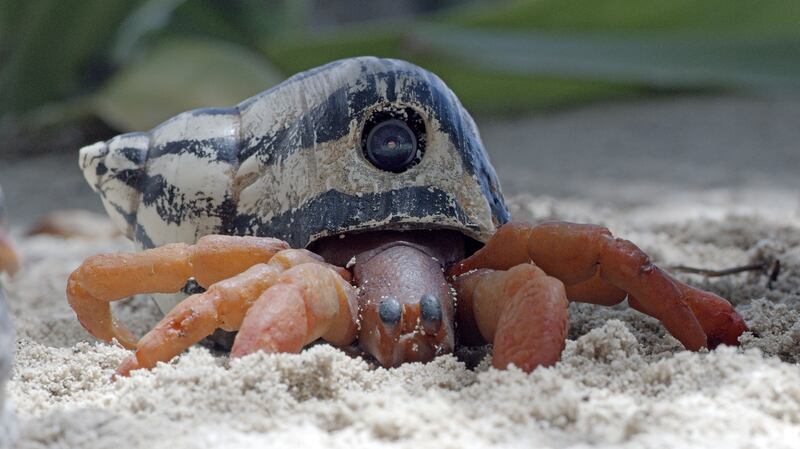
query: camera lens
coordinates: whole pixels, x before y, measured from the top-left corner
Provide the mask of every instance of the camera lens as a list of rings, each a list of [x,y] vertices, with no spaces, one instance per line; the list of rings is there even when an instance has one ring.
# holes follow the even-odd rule
[[[397,119],[390,119],[377,124],[369,133],[366,140],[366,154],[371,163],[380,169],[395,172],[403,171],[415,158],[417,154],[417,140],[414,133],[405,122]]]

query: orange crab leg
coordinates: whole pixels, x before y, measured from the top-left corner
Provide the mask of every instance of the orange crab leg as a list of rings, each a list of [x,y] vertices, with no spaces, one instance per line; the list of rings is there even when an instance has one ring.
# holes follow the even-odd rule
[[[335,270],[308,251],[292,249],[279,252],[266,264],[258,264],[235,276],[211,285],[207,291],[190,296],[176,306],[149,332],[138,342],[136,352],[123,362],[118,369],[118,374],[126,375],[134,369],[154,367],[158,361],[168,361],[219,328],[230,331],[241,329],[245,316],[250,316],[249,308],[260,303],[256,300],[266,291],[270,291],[299,276],[308,285],[306,296],[315,300],[319,297],[326,301],[327,310],[341,321],[331,320],[330,313],[321,315],[328,319],[326,330],[332,342],[345,345],[354,339],[355,331],[356,302],[346,295],[354,295],[354,288]],[[298,324],[291,315],[279,316],[287,333],[297,324],[306,325],[305,321]],[[331,297],[338,300],[340,290],[344,296],[341,302],[331,303]],[[322,290],[310,292],[313,286]]]
[[[5,271],[12,275],[19,269],[19,260],[10,241],[1,228],[0,230],[0,273]]]
[[[733,346],[738,345],[738,337],[748,329],[742,318],[736,313],[731,313],[731,307],[729,302],[713,293],[700,290],[676,281],[677,286],[682,294],[682,299],[690,308],[706,334],[708,347],[714,349],[720,344],[724,344]],[[609,306],[615,305],[625,300],[627,296],[629,306],[641,312],[651,316],[656,316],[632,296],[601,279],[598,272],[594,277],[587,281],[565,287],[569,300]]]
[[[677,287],[681,290],[683,301],[688,305],[706,333],[709,348],[714,349],[720,344],[735,346],[739,344],[738,337],[748,329],[743,319],[736,313],[730,313],[731,306],[728,301],[710,292],[697,289],[679,282]],[[654,316],[644,305],[633,296],[628,296],[628,302],[631,307],[643,313]]]
[[[258,263],[269,261],[275,253],[288,248],[288,244],[280,240],[268,238],[220,236],[214,235],[201,238],[195,245],[171,244],[137,253],[95,255],[89,258],[69,276],[67,287],[67,298],[82,325],[96,338],[110,342],[114,337],[125,347],[131,349],[136,346],[136,337],[111,315],[110,302],[141,293],[169,293],[179,291],[192,276],[200,285],[206,287],[221,279],[235,275]]]
[[[613,237],[608,230],[600,226],[555,222],[549,222],[534,226],[526,223],[510,223],[500,228],[495,236],[478,252],[453,268],[452,273],[456,274],[482,267],[501,269],[531,260],[544,271],[570,285],[590,282],[594,276],[628,293],[637,308],[659,319],[669,331],[689,349],[694,350],[716,343],[721,334],[726,343],[735,344],[737,337],[747,329],[742,319],[728,302],[718,296],[692,288],[672,278],[650,262],[649,257],[631,242]]]
[[[277,284],[265,291],[247,312],[231,351],[231,357],[240,357],[261,350],[271,353],[278,352],[298,352],[306,345],[320,338],[339,346],[354,342],[357,332],[358,309],[356,289],[332,271],[316,264],[304,264],[291,269],[282,274]]]
[[[524,371],[529,372],[539,366],[551,366],[558,361],[563,350],[568,329],[568,303],[563,283],[531,264],[520,264],[506,271],[482,270],[469,273],[456,279],[454,284],[459,300],[458,305],[459,327],[468,333],[473,330],[468,328],[472,322],[484,339],[494,343],[493,365],[500,370],[512,363]]]
[[[613,306],[625,300],[627,295],[625,291],[617,287],[602,279],[598,270],[593,277],[585,281],[566,286],[567,297],[572,301],[581,302],[585,302],[608,306]]]

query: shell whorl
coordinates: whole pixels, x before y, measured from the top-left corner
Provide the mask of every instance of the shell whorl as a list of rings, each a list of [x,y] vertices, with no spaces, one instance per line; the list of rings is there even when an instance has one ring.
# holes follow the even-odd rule
[[[163,224],[158,231],[158,240],[164,242],[193,241],[203,235],[220,231],[223,217],[231,211],[224,210],[224,203],[229,195],[237,164],[237,154],[240,118],[235,108],[228,113],[211,114],[204,110],[187,112],[177,116],[148,133],[130,133],[80,149],[80,165],[89,184],[100,194],[107,212],[126,234],[146,247],[162,244],[153,241],[143,223],[154,220]]]

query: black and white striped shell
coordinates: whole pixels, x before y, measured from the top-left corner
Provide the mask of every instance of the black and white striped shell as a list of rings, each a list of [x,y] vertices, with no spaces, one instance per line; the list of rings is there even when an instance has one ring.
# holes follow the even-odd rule
[[[80,165],[92,189],[98,192],[109,215],[140,247],[148,248],[172,242],[193,242],[201,236],[213,233],[278,237],[301,248],[324,236],[379,229],[454,229],[483,242],[509,217],[494,170],[490,164],[473,121],[449,88],[436,76],[420,67],[398,60],[362,57],[337,61],[293,76],[279,85],[227,109],[201,109],[180,114],[148,132],[127,133],[80,149]],[[365,126],[388,117],[415,123],[420,145],[416,164],[401,172],[383,171],[371,163],[361,147]]]

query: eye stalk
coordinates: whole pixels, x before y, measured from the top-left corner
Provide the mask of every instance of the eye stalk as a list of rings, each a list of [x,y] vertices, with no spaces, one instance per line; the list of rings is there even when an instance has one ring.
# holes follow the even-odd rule
[[[392,297],[389,297],[382,300],[379,305],[378,310],[379,317],[385,325],[395,325],[399,323],[402,317],[402,306],[396,298]]]
[[[366,154],[371,163],[382,170],[397,172],[404,171],[417,155],[417,140],[412,130],[402,121],[395,119],[389,119],[375,126],[370,132],[366,140]]]
[[[432,293],[422,295],[420,302],[420,323],[427,334],[435,334],[439,329],[441,325],[443,315],[440,302]]]

